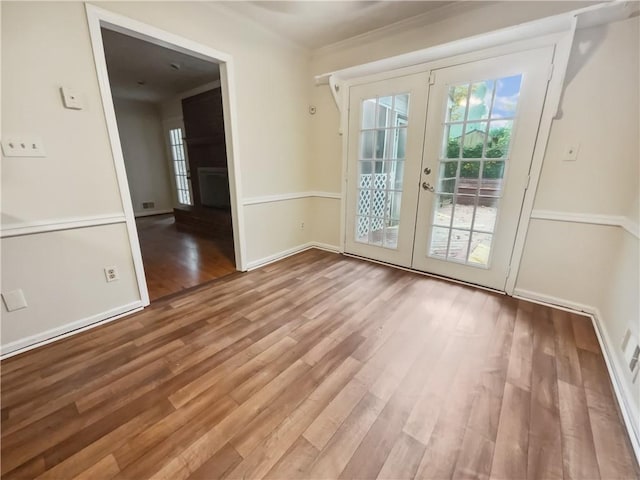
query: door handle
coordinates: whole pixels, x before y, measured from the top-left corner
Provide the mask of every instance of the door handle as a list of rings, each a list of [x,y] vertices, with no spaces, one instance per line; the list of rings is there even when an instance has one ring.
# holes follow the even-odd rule
[[[424,182],[422,184],[422,188],[425,190],[432,192],[434,192],[434,187],[429,184],[430,183]]]

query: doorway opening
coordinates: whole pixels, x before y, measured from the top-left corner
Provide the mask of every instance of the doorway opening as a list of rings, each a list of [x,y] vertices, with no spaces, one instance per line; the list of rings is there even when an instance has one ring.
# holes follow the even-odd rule
[[[122,154],[119,181],[142,298],[144,304],[242,269],[238,219],[238,180],[235,174],[230,134],[229,67],[226,62],[167,41],[165,32],[157,31],[158,36],[149,36],[148,31],[154,29],[122,17],[118,25],[101,17],[113,15],[100,9],[88,10],[95,52],[107,122],[118,127],[116,132],[110,132],[117,172],[119,165],[117,152]],[[130,31],[123,23],[137,26]]]

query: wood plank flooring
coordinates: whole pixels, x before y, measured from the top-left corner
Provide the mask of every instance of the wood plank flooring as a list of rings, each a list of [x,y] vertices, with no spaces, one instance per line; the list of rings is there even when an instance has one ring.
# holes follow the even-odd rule
[[[224,276],[236,271],[232,238],[209,238],[196,233],[178,230],[172,214],[138,217],[136,221],[148,288],[151,301]]]
[[[311,250],[247,274],[236,273],[195,290],[160,301],[140,313],[1,362],[2,409],[1,478],[78,479],[216,479],[220,478],[325,479],[495,478],[504,479],[635,479],[639,473],[620,419],[596,336],[587,318],[479,290],[317,250]]]

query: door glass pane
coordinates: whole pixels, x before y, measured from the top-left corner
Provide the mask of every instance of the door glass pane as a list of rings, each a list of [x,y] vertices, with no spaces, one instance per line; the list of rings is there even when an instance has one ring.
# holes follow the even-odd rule
[[[480,191],[478,195],[499,197],[502,193],[504,173],[505,171],[505,161],[484,161],[483,166],[482,179],[480,185]]]
[[[472,84],[469,102],[468,120],[486,119],[489,117],[494,89],[494,80],[488,80]]]
[[[510,118],[515,117],[521,87],[522,75],[517,75],[509,77],[505,77],[497,80],[497,86],[491,114],[491,118]]]
[[[504,120],[500,121],[491,121],[489,128],[489,134],[487,140],[485,158],[503,158],[507,156],[509,152],[510,143],[513,124],[513,120]]]
[[[177,199],[180,204],[187,205],[192,205],[191,192],[188,179],[187,167],[184,152],[183,133],[181,128],[169,129],[169,135],[170,149],[173,159],[175,183],[176,187]]]
[[[358,204],[356,210],[356,224],[355,241],[393,249],[397,249],[402,196],[408,122],[409,93],[399,94],[365,99],[362,103],[362,111],[360,131],[360,141],[361,149],[358,176]]]
[[[356,241],[366,243],[368,243],[369,225],[369,216],[356,216]]]
[[[487,129],[487,122],[472,122],[465,125],[464,137],[462,141],[463,145],[463,158],[482,158]]]
[[[452,179],[441,179],[438,185],[437,192],[440,193],[448,193],[453,194],[455,189],[456,183],[456,179],[454,178]]]
[[[455,207],[453,211],[453,217],[452,226],[455,228],[460,228],[470,230],[472,226],[472,222],[474,217],[475,205],[475,197],[470,195],[456,195],[456,200]]]
[[[361,131],[361,136],[360,159],[368,159],[373,158],[373,149],[374,145],[375,131]]]
[[[394,129],[394,145],[392,153],[391,158],[396,159],[404,159],[406,154],[405,153],[406,148],[407,128],[405,127],[403,128]]]
[[[450,229],[441,227],[432,227],[431,238],[429,253],[430,256],[438,258],[446,259],[447,254]]]
[[[476,231],[487,232],[494,232],[498,209],[498,199],[490,197],[478,197],[478,202],[475,213],[475,217],[473,229]]]
[[[394,109],[397,116],[402,117],[407,117],[409,112],[409,94],[402,94],[400,95],[396,95],[394,101]]]
[[[376,127],[387,127],[390,117],[390,113],[392,106],[393,98],[389,96],[379,98],[378,103],[377,116],[377,120]]]
[[[492,235],[483,233],[473,232],[468,259],[469,264],[476,264],[482,266],[488,266],[492,239]]]
[[[380,130],[376,130],[375,153],[375,159],[381,159],[385,158],[385,148],[387,144],[387,136],[388,130],[378,129]]]
[[[387,161],[385,167],[385,171],[387,174],[389,183],[388,188],[392,190],[402,190],[403,179],[404,171],[404,161]]]
[[[500,200],[509,160],[511,140],[522,80],[522,75],[513,76],[449,86],[442,141],[442,147],[428,256],[488,268],[493,237],[498,224]]]
[[[463,125],[459,124],[453,125],[445,125],[445,134],[443,144],[443,152],[442,156],[445,158],[460,158],[460,141],[463,130]]]
[[[363,129],[370,129],[374,128],[375,122],[376,108],[376,104],[375,99],[368,99],[363,102],[362,107],[362,125]]]
[[[436,199],[436,207],[434,219],[434,224],[444,226],[450,226],[451,224],[453,208],[453,195],[438,195]]]
[[[450,260],[460,262],[466,262],[469,242],[470,234],[469,230],[451,230],[447,259]]]
[[[469,91],[469,85],[465,84],[463,85],[450,86],[448,93],[446,122],[454,122],[463,121],[465,117]]]

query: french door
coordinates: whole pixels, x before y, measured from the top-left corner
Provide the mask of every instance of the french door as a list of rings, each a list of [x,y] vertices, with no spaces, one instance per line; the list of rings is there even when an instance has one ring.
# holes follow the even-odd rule
[[[419,186],[418,182],[422,158],[426,112],[428,73],[419,73],[350,88],[350,106],[348,150],[346,250],[351,253],[407,267],[411,267],[415,222],[415,207],[418,200]]]
[[[404,165],[401,172],[386,165],[389,160],[386,150],[381,151],[376,128],[373,140],[364,125],[372,105],[380,109],[380,98],[389,98],[389,93],[402,90],[397,82],[406,82],[409,76],[351,88],[349,129],[346,251],[368,257],[497,289],[504,290],[514,243],[549,76],[553,49],[549,47],[435,70],[431,71],[431,83],[422,75],[422,86],[412,91],[414,102],[411,107],[418,110],[428,91],[428,100],[415,115],[420,118],[406,125],[406,139],[422,136],[422,144],[406,150],[403,159],[391,159]],[[401,187],[401,204],[385,201],[397,194],[392,184]],[[416,147],[419,151],[419,161],[414,158]],[[385,125],[385,130],[399,128]],[[371,151],[369,141],[374,142]]]

